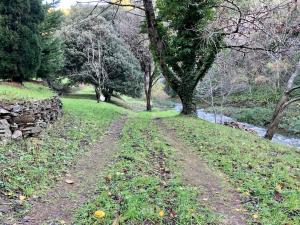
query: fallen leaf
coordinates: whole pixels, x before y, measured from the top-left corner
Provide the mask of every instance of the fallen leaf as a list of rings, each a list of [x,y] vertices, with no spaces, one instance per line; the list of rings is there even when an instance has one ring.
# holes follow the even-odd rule
[[[283,199],[282,195],[277,191],[275,191],[274,195],[274,199],[279,202],[281,202]]]
[[[280,192],[280,190],[281,192],[284,186],[282,183],[280,183],[276,185],[276,191]]]
[[[94,215],[95,217],[100,219],[105,217],[105,215],[106,215],[104,211],[100,210],[96,210],[98,211],[95,211]]]
[[[191,213],[194,213],[196,211],[193,209],[189,209],[190,214]]]
[[[120,219],[121,219],[121,215],[120,215],[118,216],[117,216],[113,222],[113,224],[111,225],[119,225]]]
[[[104,178],[106,182],[110,182],[112,179],[112,177],[113,176],[109,175],[105,177]]]
[[[68,184],[74,184],[74,181],[70,179],[66,179],[65,182]]]
[[[164,216],[164,211],[162,210],[159,211],[159,216],[162,217]]]
[[[170,209],[170,216],[173,218],[177,217],[177,213],[172,209]]]
[[[257,219],[259,217],[258,214],[253,214],[252,217],[253,219]]]
[[[22,220],[22,222],[29,222],[33,219],[31,217],[27,216],[25,216]]]
[[[19,199],[21,201],[23,201],[27,198],[25,196],[21,195],[20,194]]]

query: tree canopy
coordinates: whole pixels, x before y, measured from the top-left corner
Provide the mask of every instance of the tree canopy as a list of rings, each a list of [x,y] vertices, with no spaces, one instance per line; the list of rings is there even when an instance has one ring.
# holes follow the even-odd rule
[[[39,25],[43,19],[44,13],[41,0],[30,0],[18,1],[4,0],[0,2],[0,60],[0,75],[2,79],[11,79],[17,81],[21,81],[33,77],[36,73],[40,65],[41,57],[41,49],[39,35]]]
[[[138,96],[141,94],[142,86],[142,77],[143,77],[139,63],[123,40],[118,35],[111,23],[101,16],[96,17],[92,16],[87,17],[81,12],[75,12],[71,17],[73,22],[64,28],[62,32],[65,39],[66,51],[66,63],[65,70],[70,78],[78,82],[82,82],[94,85],[97,91],[105,95],[108,100],[112,94],[113,91],[132,96]],[[78,22],[73,23],[74,20]],[[90,10],[89,7],[86,11]]]

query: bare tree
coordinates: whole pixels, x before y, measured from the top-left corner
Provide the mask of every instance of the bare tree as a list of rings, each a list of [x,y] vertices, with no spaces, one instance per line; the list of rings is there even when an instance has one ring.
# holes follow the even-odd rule
[[[224,105],[226,103],[227,99],[234,90],[238,90],[242,84],[241,79],[236,79],[240,77],[239,71],[232,67],[232,63],[233,65],[233,60],[230,56],[230,54],[222,53],[218,55],[218,56],[214,65],[208,72],[207,76],[203,80],[198,86],[197,90],[200,98],[205,104],[209,105],[212,109],[214,113],[215,117],[215,121],[217,124],[217,115],[220,114],[220,123],[223,123]],[[216,102],[216,96],[218,97]]]
[[[226,0],[224,4],[220,7],[219,17],[216,22],[226,34],[226,43],[225,48],[229,48],[238,51],[239,58],[243,55],[248,60],[249,66],[248,71],[253,71],[249,73],[252,77],[248,77],[253,81],[259,78],[264,78],[266,82],[271,82],[276,90],[280,90],[282,86],[286,86],[282,97],[277,105],[265,137],[268,139],[272,139],[279,124],[284,111],[289,105],[300,99],[292,96],[299,87],[294,86],[295,80],[299,73],[299,63],[295,62],[300,46],[299,38],[300,30],[300,20],[298,8],[298,1],[290,0],[275,2],[267,2],[262,5],[256,6],[254,2],[248,2],[253,5],[252,9],[241,7],[232,0]],[[268,72],[263,71],[269,61],[273,63],[273,69]],[[288,65],[293,65],[293,63],[297,63],[296,70],[293,75],[289,76],[292,72]],[[231,16],[228,11],[232,12],[237,16]],[[267,73],[270,77],[260,76]]]
[[[120,11],[115,17],[115,25],[118,31],[127,44],[129,45],[132,52],[139,61],[141,68],[144,73],[144,91],[146,99],[146,107],[147,111],[152,111],[152,105],[151,101],[152,97],[152,88],[156,83],[160,76],[160,73],[153,59],[149,44],[149,40],[147,35],[141,32],[141,26],[143,25],[143,21],[142,17],[139,17],[135,15],[130,14],[126,11]]]
[[[287,85],[284,93],[282,97],[278,103],[276,107],[270,124],[266,133],[265,138],[268,139],[272,140],[273,137],[277,129],[280,122],[280,120],[284,111],[288,106],[297,101],[300,101],[300,96],[296,97],[295,97],[291,94],[295,93],[295,91],[300,89],[300,86],[294,86],[295,81],[298,76],[299,78],[300,70],[300,60],[296,66],[295,72],[291,75],[287,83]]]

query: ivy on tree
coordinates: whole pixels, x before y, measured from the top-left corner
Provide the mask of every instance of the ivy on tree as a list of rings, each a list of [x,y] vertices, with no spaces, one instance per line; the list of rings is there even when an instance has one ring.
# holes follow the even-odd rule
[[[220,49],[223,39],[222,34],[212,32],[209,38],[207,28],[214,15],[214,7],[217,1],[213,0],[202,1],[196,0],[157,0],[158,17],[156,18],[152,0],[143,0],[148,28],[149,37],[157,59],[161,67],[162,72],[171,87],[181,99],[183,106],[182,114],[196,114],[195,91],[197,85],[212,65]]]

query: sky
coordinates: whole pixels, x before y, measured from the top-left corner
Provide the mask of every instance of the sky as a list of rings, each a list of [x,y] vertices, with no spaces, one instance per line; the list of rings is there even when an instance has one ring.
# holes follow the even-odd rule
[[[61,8],[67,8],[71,6],[71,5],[75,5],[77,1],[78,2],[88,2],[91,0],[61,0],[61,2],[59,6]]]
[[[77,1],[79,0],[61,0],[60,6],[61,8],[65,8],[69,7],[74,4],[75,6],[76,2]]]

